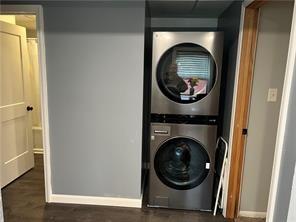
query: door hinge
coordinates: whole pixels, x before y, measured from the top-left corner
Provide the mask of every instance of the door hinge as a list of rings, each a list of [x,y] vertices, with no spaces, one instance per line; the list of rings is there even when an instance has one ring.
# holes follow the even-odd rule
[[[243,128],[242,131],[242,135],[247,135],[248,133],[248,129],[247,128]]]

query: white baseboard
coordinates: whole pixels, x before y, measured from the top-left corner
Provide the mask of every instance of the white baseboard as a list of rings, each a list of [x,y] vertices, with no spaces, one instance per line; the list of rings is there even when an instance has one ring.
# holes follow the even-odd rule
[[[43,148],[33,148],[33,153],[36,154],[43,154]]]
[[[142,197],[138,199],[123,198],[105,197],[87,196],[71,195],[51,194],[49,198],[48,202],[53,203],[58,203],[75,204],[96,205],[107,206],[128,207],[137,208],[141,208],[142,206]]]
[[[240,211],[239,214],[239,216],[243,217],[256,218],[266,218],[266,212],[262,212],[250,211]]]

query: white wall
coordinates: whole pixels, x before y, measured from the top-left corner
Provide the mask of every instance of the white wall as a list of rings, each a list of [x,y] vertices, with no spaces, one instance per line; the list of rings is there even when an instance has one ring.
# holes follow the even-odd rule
[[[277,131],[278,119],[281,101],[281,95],[287,59],[293,7],[293,3],[285,2],[272,2],[263,6],[260,12],[260,20],[256,55],[250,108],[247,141],[246,145],[242,185],[240,210],[243,215],[247,212],[260,212],[263,216],[267,208],[274,154],[275,142]],[[267,102],[268,88],[278,88],[277,102]]]
[[[62,6],[45,5],[44,10],[45,34],[49,105],[49,120],[51,151],[52,183],[53,193],[60,194],[107,197],[140,198],[141,192],[141,171],[142,127],[144,41],[145,10],[144,3],[119,5],[115,3],[103,4],[77,5],[65,2]]]
[[[27,39],[28,54],[29,58],[30,76],[31,96],[31,103],[34,108],[32,115],[32,126],[39,127],[41,127],[41,118],[40,97],[40,81],[39,77],[38,50],[38,44],[36,39]]]
[[[33,147],[34,153],[43,153],[42,133],[41,116],[41,108],[40,101],[41,103],[40,92],[40,80],[39,75],[40,75],[39,71],[38,50],[38,44],[36,39],[27,39],[27,43],[30,69],[30,77],[31,99],[31,104],[34,108],[33,112],[32,113],[32,120],[33,142]]]

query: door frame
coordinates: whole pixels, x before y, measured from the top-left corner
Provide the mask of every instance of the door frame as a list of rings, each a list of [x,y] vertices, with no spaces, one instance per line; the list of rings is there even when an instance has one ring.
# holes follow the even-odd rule
[[[223,215],[228,218],[234,218],[238,217],[239,212],[241,191],[244,155],[245,155],[245,137],[242,133],[242,129],[247,128],[248,124],[248,119],[252,86],[253,73],[257,39],[259,15],[260,15],[260,8],[270,0],[246,0],[242,6],[238,50],[235,83],[232,108],[230,135],[229,143],[230,145],[229,155],[230,163],[229,162],[224,196]],[[291,85],[296,55],[296,3],[294,7],[291,29],[288,54],[281,103],[278,125],[272,174],[267,213],[267,221],[272,222],[275,205],[276,196],[279,177],[279,172],[284,140],[285,128],[287,117],[287,113],[291,89]],[[245,98],[239,101],[238,98]]]
[[[52,191],[51,172],[50,149],[49,123],[48,110],[48,102],[47,83],[46,60],[45,46],[44,29],[44,24],[43,9],[41,5],[1,5],[0,12],[2,14],[14,14],[12,15],[21,14],[32,14],[36,15],[36,23],[38,46],[38,55],[39,69],[41,101],[41,115],[42,129],[43,149],[44,169],[45,191],[45,198],[46,202],[51,202]]]
[[[275,149],[274,160],[271,181],[269,197],[268,202],[266,222],[274,222],[274,214],[276,206],[276,200],[280,174],[282,156],[283,152],[285,135],[289,104],[292,87],[292,83],[293,75],[295,75],[296,69],[296,8],[296,3],[294,0],[294,5],[290,36],[289,45],[285,75],[282,97],[281,106],[279,117],[279,121],[278,125]]]

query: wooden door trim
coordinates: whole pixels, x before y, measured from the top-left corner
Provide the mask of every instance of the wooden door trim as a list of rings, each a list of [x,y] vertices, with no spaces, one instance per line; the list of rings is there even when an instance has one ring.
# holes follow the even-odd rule
[[[245,8],[242,39],[241,52],[239,64],[238,84],[237,86],[236,101],[234,119],[234,127],[232,135],[232,140],[231,163],[229,175],[227,199],[226,218],[235,218],[238,216],[240,199],[244,154],[245,142],[245,137],[242,133],[243,128],[247,128],[251,93],[254,68],[254,63],[256,51],[258,28],[259,13],[260,9],[268,0],[255,0],[247,6]]]

